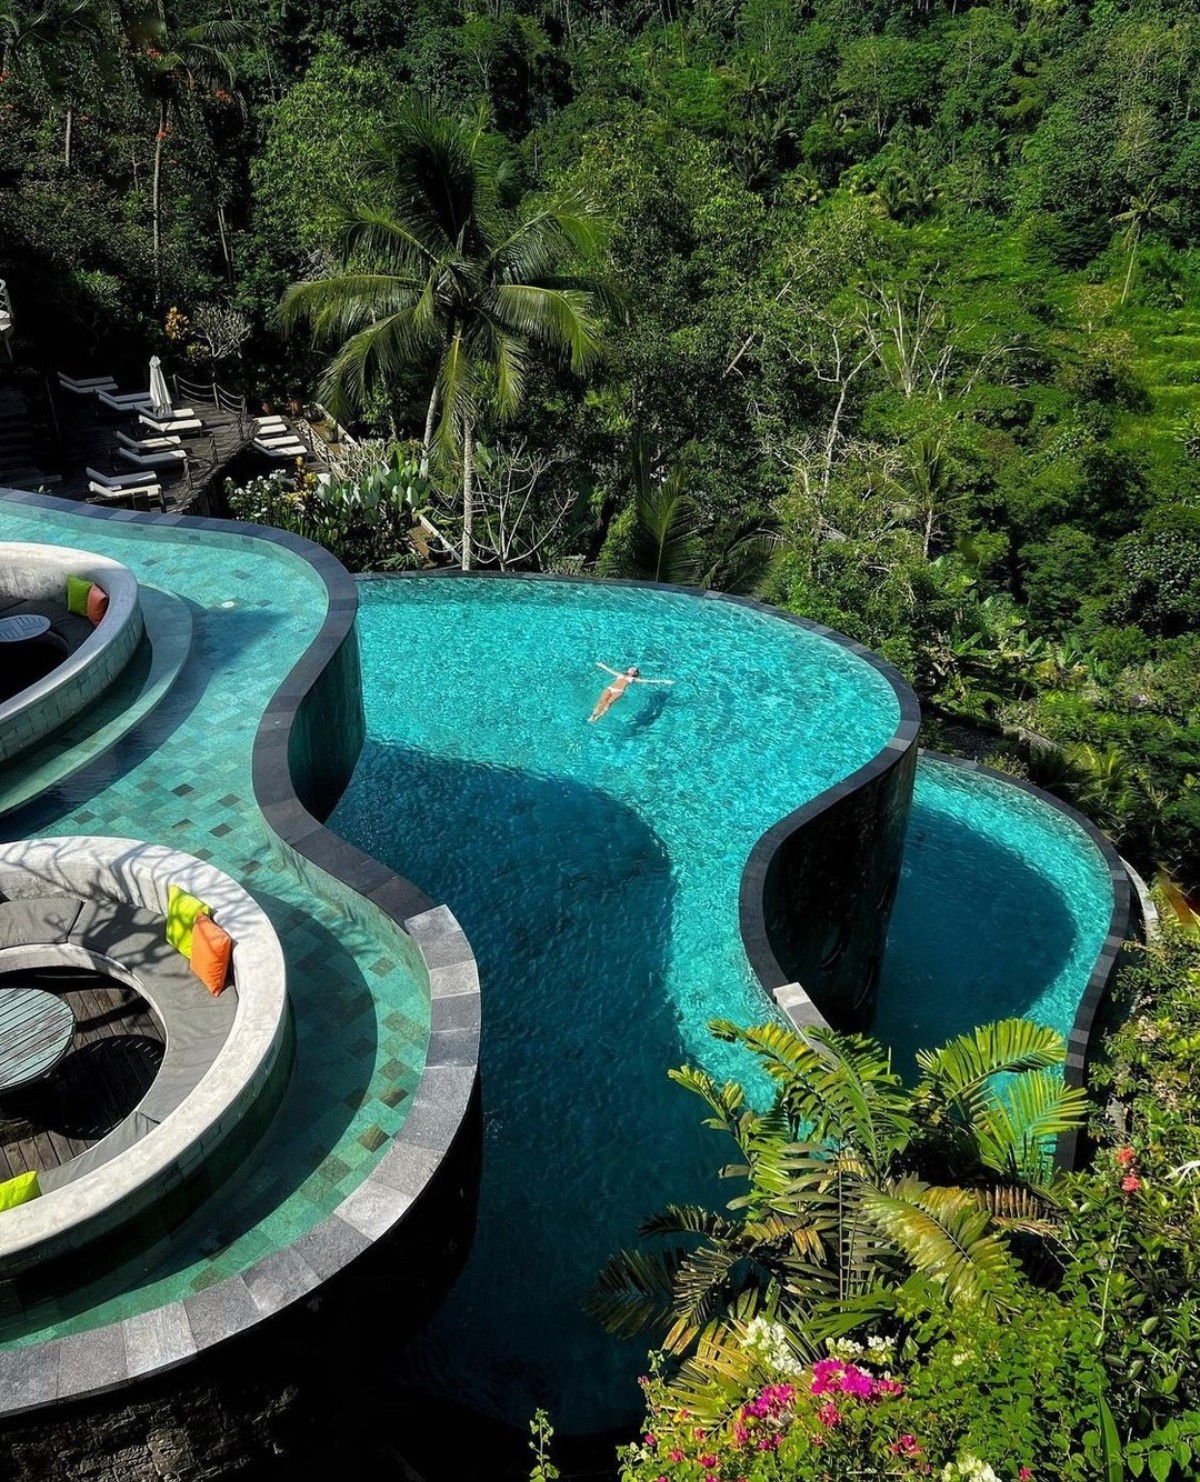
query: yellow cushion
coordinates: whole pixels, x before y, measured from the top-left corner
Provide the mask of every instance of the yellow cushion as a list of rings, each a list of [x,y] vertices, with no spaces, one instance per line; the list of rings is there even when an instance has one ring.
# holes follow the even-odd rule
[[[169,889],[165,939],[187,959],[191,958],[194,923],[199,915],[212,916],[211,907],[175,884],[170,884]]]
[[[37,1171],[31,1171],[17,1176],[0,1184],[0,1211],[7,1210],[40,1197],[41,1193]]]
[[[88,617],[88,598],[93,584],[90,579],[71,575],[67,576],[67,606],[70,613],[83,617]]]

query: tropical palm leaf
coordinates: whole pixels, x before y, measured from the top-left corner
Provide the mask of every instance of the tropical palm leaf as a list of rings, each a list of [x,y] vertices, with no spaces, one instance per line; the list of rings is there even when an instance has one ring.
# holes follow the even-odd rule
[[[648,1332],[666,1331],[673,1317],[675,1297],[675,1279],[683,1258],[681,1250],[660,1251],[623,1251],[609,1259],[602,1268],[592,1289],[583,1303],[585,1312],[599,1321],[607,1331],[618,1337],[631,1337]]]
[[[991,1104],[977,1111],[971,1125],[981,1163],[991,1170],[1037,1183],[1049,1175],[1052,1165],[1053,1140],[1063,1132],[1083,1126],[1086,1120],[1089,1100],[1083,1088],[1066,1088],[1059,1074],[1046,1070],[1030,1071],[997,1088],[990,1088]]]
[[[1055,1030],[1025,1019],[1013,1018],[977,1027],[971,1033],[959,1036],[937,1049],[918,1052],[917,1061],[923,1073],[916,1095],[936,1117],[944,1112],[967,1124],[990,1103],[989,1083],[996,1074],[1019,1074],[1060,1065],[1065,1058],[1065,1042]]]
[[[910,1176],[883,1188],[864,1188],[861,1195],[863,1212],[914,1268],[939,1285],[951,1303],[967,1300],[992,1308],[1003,1308],[1014,1270],[1003,1241],[993,1227],[990,1215],[969,1192],[959,1188],[932,1186]]]

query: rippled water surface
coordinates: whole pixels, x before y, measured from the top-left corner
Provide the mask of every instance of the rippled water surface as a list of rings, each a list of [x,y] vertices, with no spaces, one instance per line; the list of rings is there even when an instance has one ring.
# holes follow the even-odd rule
[[[889,683],[871,666],[832,641],[737,604],[600,584],[436,578],[363,582],[359,622],[369,742],[332,826],[452,907],[477,952],[483,980],[485,1165],[477,1238],[465,1272],[412,1361],[417,1382],[521,1426],[543,1405],[561,1431],[587,1432],[633,1419],[646,1343],[617,1344],[580,1313],[580,1302],[607,1255],[634,1242],[639,1219],[669,1201],[723,1202],[737,1190],[714,1179],[731,1147],[701,1124],[703,1105],[667,1080],[666,1069],[692,1060],[719,1076],[746,1074],[745,1058],[707,1036],[710,1017],[759,1022],[772,1010],[748,967],[737,926],[738,883],[749,850],[768,826],[872,759],[895,731],[900,709]],[[1061,836],[1043,817],[1010,824],[1002,797],[924,766],[920,781],[922,833],[910,847],[886,982],[886,1022],[901,1048],[939,1036],[928,1028],[974,1012],[958,985],[964,966],[1017,1005],[1061,975],[1068,998],[1088,937],[1070,911],[1034,913],[1046,940],[1035,969],[1008,934],[1047,880],[1093,848],[1074,826]],[[596,660],[677,683],[636,687],[595,725],[586,720],[605,678]],[[958,937],[966,926],[972,945],[924,952],[926,931]],[[1056,848],[1035,866],[1020,858],[1023,839]],[[989,894],[964,907],[957,898],[986,879]],[[984,836],[999,823],[1006,842],[999,850]],[[995,876],[997,860],[1016,863],[1016,874]],[[1102,913],[1095,894],[1081,916]],[[1003,944],[1005,971],[990,968]]]

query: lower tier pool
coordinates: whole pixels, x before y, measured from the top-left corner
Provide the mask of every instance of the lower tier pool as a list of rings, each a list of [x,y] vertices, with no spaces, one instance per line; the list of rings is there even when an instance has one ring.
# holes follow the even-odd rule
[[[543,1406],[561,1432],[586,1433],[629,1422],[638,1414],[646,1342],[616,1343],[581,1313],[581,1302],[605,1258],[635,1241],[639,1220],[668,1202],[720,1203],[731,1194],[713,1175],[730,1151],[721,1136],[702,1127],[699,1102],[667,1081],[667,1068],[694,1061],[719,1077],[748,1075],[746,1058],[706,1033],[714,1015],[755,1023],[773,1012],[745,957],[737,923],[738,885],[749,850],[770,824],[850,774],[885,746],[899,712],[880,674],[841,648],[759,612],[656,590],[557,582],[398,579],[363,582],[359,625],[369,740],[331,827],[452,906],[475,948],[483,982],[484,1177],[475,1245],[464,1274],[410,1359],[414,1383],[521,1427]],[[1113,898],[1105,861],[1084,831],[1054,808],[988,777],[923,762],[885,967],[878,1023],[904,1065],[914,1049],[997,1015],[1023,1012],[1065,1031],[1109,925]],[[678,682],[631,690],[595,725],[587,719],[604,677],[596,661]]]

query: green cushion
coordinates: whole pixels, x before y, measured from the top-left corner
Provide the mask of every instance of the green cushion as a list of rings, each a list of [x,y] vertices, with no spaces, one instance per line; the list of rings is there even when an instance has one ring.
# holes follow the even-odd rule
[[[175,884],[169,885],[166,927],[166,940],[187,959],[191,959],[193,927],[198,915],[212,915],[211,907]]]
[[[17,1176],[0,1184],[0,1212],[40,1197],[41,1193],[37,1171],[31,1171]]]
[[[68,575],[67,580],[67,605],[69,613],[86,618],[88,614],[88,598],[92,584],[91,579]]]

